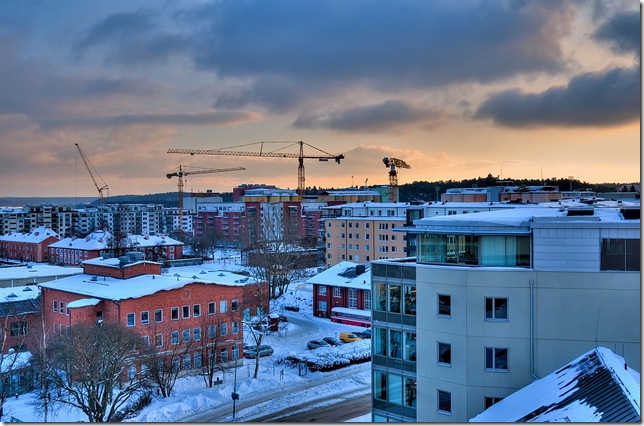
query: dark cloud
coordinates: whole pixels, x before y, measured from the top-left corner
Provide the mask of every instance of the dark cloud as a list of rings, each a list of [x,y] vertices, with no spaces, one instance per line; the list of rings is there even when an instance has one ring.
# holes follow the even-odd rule
[[[474,118],[481,119],[491,119],[498,125],[510,127],[525,127],[558,126],[566,127],[581,126],[607,126],[623,124],[640,118],[640,68],[629,69],[619,68],[602,73],[585,73],[571,79],[568,85],[563,87],[554,87],[542,93],[526,93],[517,89],[506,91],[493,95],[482,104],[475,113]]]
[[[630,12],[624,12],[617,14],[610,18],[594,32],[594,38],[600,41],[608,42],[616,52],[623,53],[632,53],[639,56],[641,47],[641,31],[640,14],[634,10]]]
[[[408,125],[423,125],[427,126],[435,124],[440,118],[441,114],[432,109],[416,106],[404,101],[396,100],[389,100],[380,104],[356,107],[332,112],[324,115],[300,115],[292,125],[296,128],[327,128],[347,132],[376,132]]]

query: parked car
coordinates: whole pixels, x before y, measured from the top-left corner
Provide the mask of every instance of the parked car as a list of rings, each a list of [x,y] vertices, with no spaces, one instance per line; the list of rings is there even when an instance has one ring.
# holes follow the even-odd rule
[[[348,343],[361,340],[363,339],[350,332],[342,332],[340,335],[339,339],[344,342]]]
[[[267,345],[261,345],[259,351],[259,355],[260,357],[269,356],[273,354],[274,350],[271,346]],[[255,348],[248,349],[250,350],[244,352],[244,357],[247,358],[252,359],[257,357],[257,349]]]
[[[341,345],[345,343],[338,339],[333,337],[324,337],[323,340],[324,341],[333,346],[339,346]]]
[[[307,343],[307,348],[310,349],[314,349],[322,347],[326,347],[331,346],[326,341],[322,340],[312,340]]]
[[[370,339],[371,337],[371,330],[369,327],[361,332],[356,332],[352,333],[359,337],[365,339]]]

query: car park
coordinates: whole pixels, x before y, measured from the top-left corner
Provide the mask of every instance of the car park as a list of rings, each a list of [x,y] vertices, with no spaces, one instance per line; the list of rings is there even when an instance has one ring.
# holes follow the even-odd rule
[[[369,328],[366,329],[360,332],[356,332],[352,333],[359,337],[365,339],[370,339],[371,337],[371,329]]]
[[[323,340],[324,341],[333,346],[339,346],[341,345],[345,343],[338,339],[333,337],[324,337]]]
[[[310,349],[314,349],[322,347],[328,347],[331,345],[330,344],[323,340],[312,340],[307,343],[307,348]]]
[[[350,332],[342,332],[340,335],[339,339],[344,342],[348,343],[361,340],[363,339]]]
[[[261,345],[259,351],[259,355],[260,357],[269,356],[273,354],[274,350],[271,346],[267,345]],[[244,357],[247,358],[252,359],[257,357],[257,350],[255,346],[255,348],[248,349],[250,350],[244,352]]]

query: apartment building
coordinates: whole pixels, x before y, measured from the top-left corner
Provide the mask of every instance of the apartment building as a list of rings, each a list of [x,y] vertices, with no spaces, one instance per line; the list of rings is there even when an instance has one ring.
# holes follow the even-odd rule
[[[141,335],[143,347],[153,347],[159,353],[182,354],[175,359],[177,368],[187,371],[201,367],[204,345],[211,345],[208,355],[216,357],[224,365],[243,356],[243,331],[242,322],[244,318],[259,312],[268,312],[267,298],[253,298],[252,294],[261,291],[267,294],[267,286],[244,276],[228,272],[202,270],[196,273],[194,268],[173,268],[171,273],[161,274],[160,263],[137,260],[134,256],[126,260],[114,258],[107,259],[99,258],[84,262],[84,274],[41,284],[43,322],[49,333],[66,333],[69,328],[79,323],[118,322]]]
[[[372,333],[373,337],[372,388],[374,421],[466,422],[496,402],[597,346],[607,347],[622,355],[631,368],[640,371],[640,226],[639,205],[629,206],[625,203],[605,202],[592,204],[556,203],[508,210],[432,217],[418,220],[402,231],[416,235],[417,252],[415,257],[373,261],[372,266]]]
[[[49,254],[48,246],[60,240],[60,236],[51,229],[42,226],[25,233],[17,232],[0,236],[0,257],[17,260],[21,262],[47,262]]]

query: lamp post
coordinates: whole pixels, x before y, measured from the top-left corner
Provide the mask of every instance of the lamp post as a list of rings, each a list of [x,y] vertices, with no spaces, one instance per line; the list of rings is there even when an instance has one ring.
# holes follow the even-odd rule
[[[237,360],[235,360],[234,379],[234,389],[231,396],[233,401],[233,414],[232,412],[233,421],[235,420],[235,416],[236,402],[239,398],[239,394],[237,394],[236,390],[236,386],[237,366]]]

